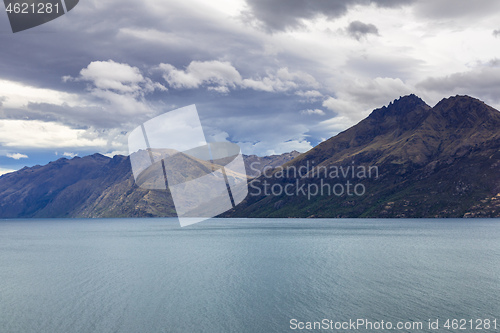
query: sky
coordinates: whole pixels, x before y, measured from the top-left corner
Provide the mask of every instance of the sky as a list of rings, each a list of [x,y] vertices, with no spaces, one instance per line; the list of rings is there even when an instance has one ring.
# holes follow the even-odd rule
[[[0,174],[62,158],[80,157],[98,152],[108,156],[128,154],[127,134],[145,121],[172,110],[193,104],[197,107],[208,141],[229,141],[239,144],[244,154],[271,155],[297,150],[304,152],[362,120],[374,109],[381,107],[402,96],[415,93],[432,106],[444,98],[459,94],[471,95],[500,110],[500,0],[243,0],[181,1],[159,0],[82,0],[72,11],[46,24],[13,34],[3,8],[0,18]]]

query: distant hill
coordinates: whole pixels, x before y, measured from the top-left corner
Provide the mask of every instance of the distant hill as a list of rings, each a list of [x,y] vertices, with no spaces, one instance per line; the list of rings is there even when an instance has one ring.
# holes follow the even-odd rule
[[[0,218],[27,218],[80,217],[136,217],[177,216],[172,201],[168,191],[152,190],[147,190],[140,188],[135,184],[131,169],[130,158],[123,156],[115,156],[111,158],[99,154],[83,157],[76,157],[70,160],[63,158],[43,166],[26,167],[16,172],[6,174],[0,177]],[[289,161],[299,155],[298,151],[281,155],[260,157],[253,155],[243,157],[250,176],[268,166],[275,167]]]
[[[275,168],[284,164],[290,161],[300,155],[300,153],[296,151],[292,151],[292,152],[279,155],[275,155],[260,157],[256,155],[244,155],[244,161],[248,177],[254,177],[258,175],[264,170],[268,168]]]
[[[395,101],[386,107],[374,110],[369,116],[356,125],[320,144],[308,152],[285,164],[285,170],[304,170],[309,172],[307,176],[288,174],[279,169],[268,175],[257,178],[250,185],[250,194],[245,201],[223,216],[273,217],[500,217],[500,112],[477,99],[466,96],[457,96],[444,99],[434,107],[429,106],[417,96],[409,95]],[[315,177],[319,171],[355,168],[356,172],[371,166],[378,170],[378,177],[360,177],[349,172],[345,177]],[[332,187],[337,184],[345,185],[348,180],[352,184],[363,184],[357,190],[365,189],[363,195],[342,193],[339,185],[336,194],[329,194],[327,184]],[[279,192],[288,184],[289,195]],[[322,185],[325,189],[323,195],[315,193]],[[293,191],[302,186],[303,191]],[[268,191],[274,186],[275,192]],[[266,188],[269,195],[264,195]]]

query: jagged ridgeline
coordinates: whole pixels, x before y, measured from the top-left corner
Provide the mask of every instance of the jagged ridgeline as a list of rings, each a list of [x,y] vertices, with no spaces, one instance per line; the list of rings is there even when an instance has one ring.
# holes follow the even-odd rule
[[[249,195],[245,201],[224,216],[271,217],[500,217],[500,112],[478,100],[467,96],[457,96],[442,100],[435,107],[431,107],[414,94],[400,98],[386,107],[374,110],[368,117],[356,125],[324,142],[275,170],[270,170],[250,183]],[[347,170],[350,166],[355,172],[340,173],[336,170]]]
[[[169,191],[143,189],[136,185],[131,169],[130,158],[125,156],[115,156],[111,158],[99,154],[83,157],[76,157],[70,160],[63,158],[43,166],[26,167],[18,171],[4,175],[0,177],[0,218],[15,218],[36,217],[40,218],[59,217],[143,217],[176,216],[175,209]],[[248,175],[253,176],[266,167],[276,167],[298,156],[298,151],[279,155],[260,157],[253,155],[244,157]]]

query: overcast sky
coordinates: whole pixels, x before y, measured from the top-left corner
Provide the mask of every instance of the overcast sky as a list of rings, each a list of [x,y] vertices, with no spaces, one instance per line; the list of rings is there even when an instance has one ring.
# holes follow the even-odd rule
[[[12,34],[5,11],[0,14],[0,173],[55,160],[61,157],[83,156],[97,152],[110,155],[127,153],[127,133],[145,121],[168,111],[195,103],[209,140],[236,142],[248,154],[268,155],[297,150],[302,152],[357,123],[373,110],[409,93],[415,93],[432,106],[443,98],[458,94],[472,95],[499,109],[500,103],[500,0],[244,0],[180,1],[158,0],[82,0],[71,12],[42,26]]]

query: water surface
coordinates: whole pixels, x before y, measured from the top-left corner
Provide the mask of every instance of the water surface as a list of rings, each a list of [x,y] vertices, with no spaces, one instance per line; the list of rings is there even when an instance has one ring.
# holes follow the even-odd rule
[[[79,220],[55,219],[51,220],[0,220],[0,332],[290,332],[290,319],[307,322],[325,319],[340,321],[362,318],[375,321],[421,321],[427,323],[428,319],[467,318],[500,318],[500,220],[457,220],[451,219],[401,220],[223,219],[216,219],[181,229],[176,219],[113,219]]]

